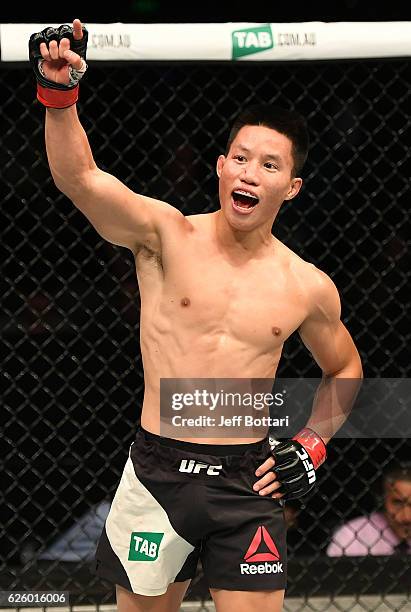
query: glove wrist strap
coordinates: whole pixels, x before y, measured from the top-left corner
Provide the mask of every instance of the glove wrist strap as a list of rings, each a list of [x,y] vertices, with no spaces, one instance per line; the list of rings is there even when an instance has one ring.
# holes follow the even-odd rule
[[[79,94],[79,85],[71,89],[67,90],[52,89],[44,87],[38,83],[37,86],[37,99],[46,107],[62,109],[71,106],[77,102]]]
[[[309,428],[303,428],[293,439],[300,443],[308,453],[313,464],[315,471],[326,460],[326,445],[320,436],[313,430]]]

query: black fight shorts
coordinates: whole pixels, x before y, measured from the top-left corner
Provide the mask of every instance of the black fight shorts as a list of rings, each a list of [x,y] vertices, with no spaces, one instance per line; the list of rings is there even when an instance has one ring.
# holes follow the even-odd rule
[[[278,500],[258,495],[251,487],[256,481],[255,470],[269,455],[269,447],[267,439],[253,444],[219,445],[188,443],[157,436],[140,428],[132,446],[97,548],[95,570],[99,576],[138,594],[152,596],[163,594],[171,583],[193,578],[200,558],[209,587],[219,589],[253,591],[285,589],[286,584],[286,530],[282,506]]]

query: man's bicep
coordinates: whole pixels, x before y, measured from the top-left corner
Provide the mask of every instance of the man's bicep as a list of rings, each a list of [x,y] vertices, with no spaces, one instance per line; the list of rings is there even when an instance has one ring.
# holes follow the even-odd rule
[[[351,336],[344,325],[340,320],[332,323],[328,321],[312,321],[308,320],[300,327],[299,332],[303,342],[311,353],[315,361],[326,375],[331,375],[337,373],[345,368],[351,361],[353,357],[357,352]]]
[[[340,371],[350,363],[357,351],[350,335],[341,320],[341,308],[339,294],[332,280],[317,269],[312,290],[312,302],[310,311],[306,319],[298,329],[303,342],[311,353],[313,357],[324,373],[330,375]]]
[[[161,251],[160,233],[162,225],[174,218],[184,217],[177,209],[164,202],[135,193],[115,177],[97,168],[89,173],[87,178],[72,199],[77,208],[83,213],[101,236],[113,244],[126,247],[135,252],[140,245],[147,244],[153,251]]]

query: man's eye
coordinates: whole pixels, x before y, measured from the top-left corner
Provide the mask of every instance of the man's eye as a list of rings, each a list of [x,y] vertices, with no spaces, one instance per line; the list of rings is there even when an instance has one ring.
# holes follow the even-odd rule
[[[271,162],[267,162],[263,165],[265,165],[265,167],[271,170],[275,170],[279,168],[273,163]]]
[[[234,159],[235,159],[241,162],[245,161],[245,157],[242,155],[234,155]]]

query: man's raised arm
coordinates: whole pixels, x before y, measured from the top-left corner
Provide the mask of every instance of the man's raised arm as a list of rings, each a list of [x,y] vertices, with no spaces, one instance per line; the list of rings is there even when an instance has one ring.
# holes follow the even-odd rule
[[[98,168],[93,158],[87,136],[79,120],[75,104],[78,97],[78,84],[87,69],[86,60],[87,32],[77,18],[72,27],[64,25],[59,28],[48,28],[31,36],[29,44],[30,60],[37,79],[37,96],[40,102],[46,106],[46,149],[51,172],[57,188],[70,198],[78,209],[82,211],[102,237],[115,244],[127,247],[136,252],[140,245],[149,245],[151,250],[161,252],[161,229],[173,220],[178,223],[185,219],[179,211],[166,203],[134,193],[116,178]]]

